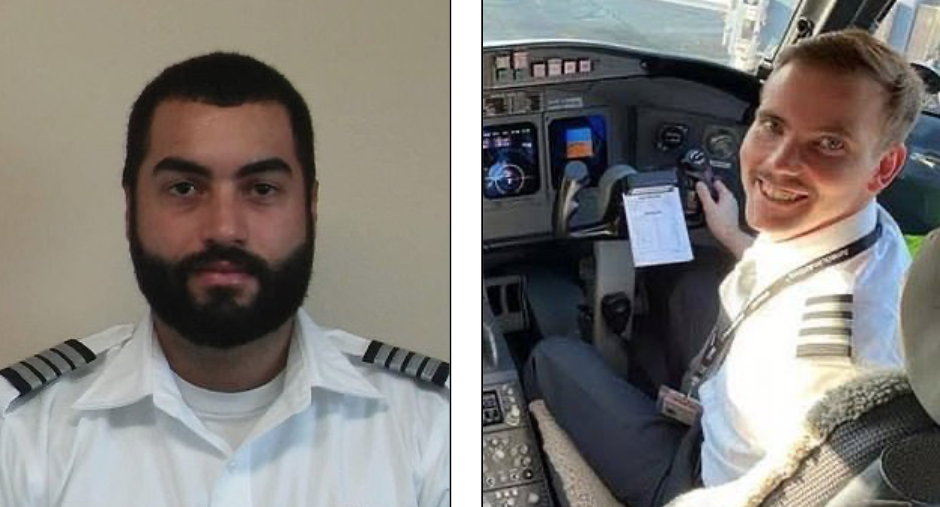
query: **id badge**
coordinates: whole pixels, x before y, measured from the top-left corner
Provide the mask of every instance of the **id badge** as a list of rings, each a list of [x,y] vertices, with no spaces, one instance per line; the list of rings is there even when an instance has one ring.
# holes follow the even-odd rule
[[[701,411],[701,406],[697,400],[686,395],[667,386],[664,385],[659,388],[657,404],[658,411],[666,417],[677,421],[688,426],[691,426]]]

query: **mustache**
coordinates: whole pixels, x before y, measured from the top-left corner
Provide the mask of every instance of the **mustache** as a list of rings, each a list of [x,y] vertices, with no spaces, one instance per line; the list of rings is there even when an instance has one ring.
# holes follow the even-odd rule
[[[228,262],[236,268],[253,276],[257,276],[270,270],[268,262],[258,256],[238,247],[213,244],[202,251],[185,257],[175,266],[178,272],[186,274],[204,270],[214,263],[221,262]]]

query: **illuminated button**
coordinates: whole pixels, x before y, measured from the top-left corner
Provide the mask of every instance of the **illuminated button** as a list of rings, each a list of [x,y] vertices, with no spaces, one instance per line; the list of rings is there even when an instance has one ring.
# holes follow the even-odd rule
[[[501,449],[497,449],[494,454],[494,458],[497,460],[501,460],[505,458],[506,456],[505,452]]]
[[[519,475],[517,472],[513,471],[514,472],[511,472],[509,476],[510,480],[514,482],[519,480]]]
[[[567,75],[568,74],[573,74],[577,73],[577,61],[571,60],[566,60],[563,64],[563,73]]]
[[[578,61],[578,73],[591,73],[593,69],[592,61],[589,59],[582,59]]]
[[[497,491],[495,495],[495,497],[497,500],[502,499],[503,493],[502,491]]]
[[[495,67],[498,69],[506,69],[510,68],[510,64],[511,60],[509,55],[499,55],[495,57]]]
[[[523,51],[518,51],[513,54],[513,69],[526,69],[528,66],[528,53]]]
[[[530,466],[532,462],[532,458],[527,456],[523,458],[522,457],[521,464],[522,466],[526,466],[526,467]]]
[[[534,477],[534,473],[530,470],[526,469],[528,470],[524,470],[522,475],[524,479],[528,480],[533,478]]]
[[[558,58],[548,59],[548,77],[560,76],[562,73],[562,59]]]
[[[528,454],[530,449],[529,448],[527,444],[522,444],[518,446],[518,452],[521,454]]]
[[[505,503],[506,506],[509,507],[514,507],[516,504],[516,502],[514,498],[509,498]]]
[[[538,504],[540,500],[540,496],[536,493],[534,492],[530,492],[527,497],[527,502],[528,504],[533,505]]]
[[[547,68],[545,63],[534,63],[532,66],[532,74],[534,78],[542,78],[546,77],[547,73]]]

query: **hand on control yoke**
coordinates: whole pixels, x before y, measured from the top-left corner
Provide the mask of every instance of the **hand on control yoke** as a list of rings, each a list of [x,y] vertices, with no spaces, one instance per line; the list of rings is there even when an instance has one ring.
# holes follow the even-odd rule
[[[740,260],[744,250],[753,243],[754,238],[742,231],[738,224],[739,209],[737,200],[731,191],[719,179],[713,179],[713,187],[717,198],[713,198],[708,186],[704,182],[698,181],[695,186],[696,193],[702,205],[708,227],[713,236],[718,240]]]

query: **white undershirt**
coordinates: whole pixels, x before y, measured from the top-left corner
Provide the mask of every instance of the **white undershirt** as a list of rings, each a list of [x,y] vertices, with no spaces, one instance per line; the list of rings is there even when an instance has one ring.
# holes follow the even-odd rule
[[[238,449],[268,408],[283,391],[285,376],[283,372],[269,382],[259,387],[246,391],[230,393],[208,390],[194,385],[175,375],[183,400],[199,418],[208,430],[224,439],[234,449]]]

